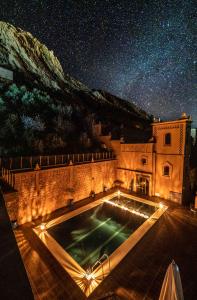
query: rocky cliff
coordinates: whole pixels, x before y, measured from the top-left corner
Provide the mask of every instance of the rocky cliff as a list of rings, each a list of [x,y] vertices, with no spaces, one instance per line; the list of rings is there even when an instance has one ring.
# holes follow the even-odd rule
[[[77,89],[87,89],[83,84],[78,81],[73,79],[69,76],[64,74],[63,70],[59,61],[55,56],[52,50],[51,51],[44,45],[37,40],[31,33],[23,31],[22,29],[14,27],[10,24],[0,21],[0,65],[8,67],[13,70],[20,71],[36,82],[41,82],[47,87],[55,89],[59,89],[64,88],[66,91],[66,86],[69,82],[70,87]]]
[[[150,123],[150,118],[146,113],[127,101],[121,99],[106,92],[92,90],[87,87],[64,72],[59,61],[49,49],[29,33],[4,22],[0,22],[0,66],[8,69],[14,71],[14,81],[11,87],[8,85],[0,88],[0,114],[2,114],[2,125],[0,129],[0,142],[5,145],[2,149],[6,148],[5,153],[9,153],[10,141],[13,141],[12,150],[15,144],[18,144],[17,148],[11,152],[21,153],[21,136],[24,140],[22,148],[34,149],[37,152],[45,152],[50,146],[50,141],[54,140],[53,146],[59,143],[59,147],[64,151],[66,146],[70,152],[69,143],[76,144],[74,142],[86,139],[92,146],[91,127],[92,122],[99,121],[106,125],[107,130],[111,132],[115,131],[117,136],[123,133],[121,128],[136,128],[145,129]],[[42,148],[35,145],[40,145],[41,140]],[[5,151],[0,149],[2,154]],[[18,134],[18,139],[14,142]],[[75,146],[76,151],[79,146]],[[54,147],[53,152],[56,151]],[[3,142],[7,139],[6,143]]]

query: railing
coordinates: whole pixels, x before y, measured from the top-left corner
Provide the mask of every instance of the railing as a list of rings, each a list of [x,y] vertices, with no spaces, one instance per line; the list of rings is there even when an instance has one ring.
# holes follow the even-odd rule
[[[115,154],[111,151],[106,151],[104,152],[89,153],[69,154],[58,155],[38,156],[26,156],[16,157],[6,158],[4,157],[0,158],[0,168],[3,168],[7,170],[17,170],[34,169],[37,163],[40,167],[49,167],[61,165],[67,165],[71,163],[71,162],[74,164],[90,162],[95,161],[100,161],[104,160],[115,159]],[[9,176],[8,172],[5,176]]]
[[[111,271],[110,260],[109,256],[105,253],[95,262],[95,263],[91,268],[91,273],[99,266],[101,266],[102,270],[102,275],[104,280],[105,275],[103,267],[103,264],[106,259],[108,260],[108,267],[109,271],[108,269],[109,273]]]
[[[12,187],[14,188],[15,180],[15,175],[12,171],[2,167],[2,176],[5,181]]]

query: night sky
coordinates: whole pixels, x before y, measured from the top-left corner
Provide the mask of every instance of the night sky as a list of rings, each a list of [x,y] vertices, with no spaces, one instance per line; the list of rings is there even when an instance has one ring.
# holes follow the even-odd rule
[[[65,72],[78,79],[91,88],[106,90],[114,94],[130,100],[148,112],[164,119],[173,119],[179,116],[184,111],[193,116],[193,126],[197,126],[197,102],[195,86],[195,72],[197,60],[195,53],[196,44],[194,39],[195,31],[195,8],[194,1],[184,0],[161,1],[119,0],[34,0],[0,0],[0,19],[8,22],[30,32],[50,49],[54,50],[55,55],[59,58]]]

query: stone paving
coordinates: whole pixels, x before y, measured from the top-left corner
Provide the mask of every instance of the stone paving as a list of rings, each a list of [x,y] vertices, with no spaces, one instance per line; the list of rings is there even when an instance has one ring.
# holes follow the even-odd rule
[[[197,300],[197,239],[196,235],[197,229],[197,216],[188,209],[170,202],[164,201],[169,207],[165,213],[149,231],[100,285],[95,290],[87,299],[106,299],[151,300],[158,299],[162,283],[167,268],[169,264],[174,259],[179,266],[182,282],[185,300]],[[26,224],[14,231],[22,257],[31,284],[35,299],[44,299],[51,300],[62,299],[75,300],[86,299],[86,297],[68,274],[62,268],[34,233],[31,228],[32,224]],[[47,216],[47,220],[52,219],[66,212],[66,208]],[[75,206],[78,207],[92,201],[92,199],[86,199]],[[104,296],[111,293],[119,296],[114,297],[110,296],[104,298]],[[150,200],[159,201],[155,197]],[[38,220],[35,224],[40,222],[42,220]]]
[[[20,254],[14,235],[7,211],[5,205],[2,193],[0,188],[0,299],[4,300],[13,300],[11,299],[20,300],[33,300],[33,295],[32,291]]]

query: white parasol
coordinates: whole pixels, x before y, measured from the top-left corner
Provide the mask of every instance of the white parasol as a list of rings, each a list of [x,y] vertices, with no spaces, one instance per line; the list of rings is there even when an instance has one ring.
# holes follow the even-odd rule
[[[162,286],[160,294],[159,300],[184,300],[183,292],[182,287],[180,275],[178,266],[176,264],[173,259],[173,261],[168,267]]]

